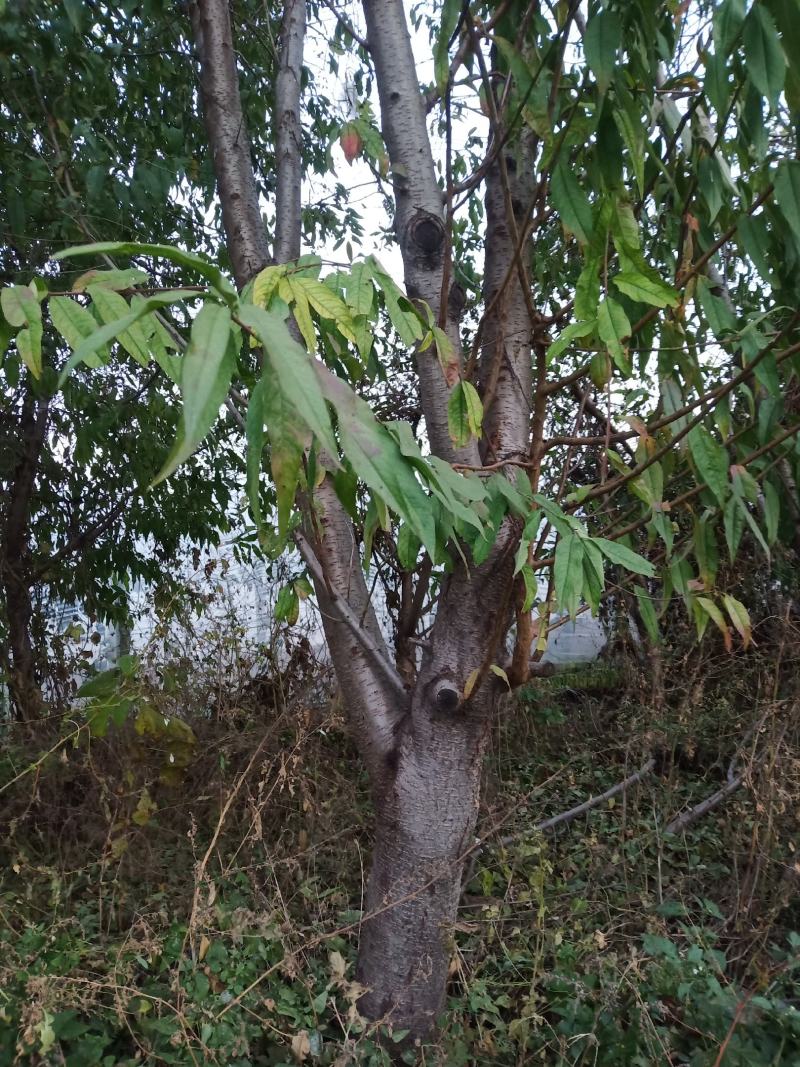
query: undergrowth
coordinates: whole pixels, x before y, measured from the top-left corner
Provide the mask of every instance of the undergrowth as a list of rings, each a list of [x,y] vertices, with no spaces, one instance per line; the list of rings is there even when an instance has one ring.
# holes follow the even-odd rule
[[[449,1006],[437,1045],[403,1052],[402,1033],[376,1035],[359,1017],[354,965],[371,831],[368,789],[337,700],[315,699],[311,688],[268,679],[229,690],[188,662],[129,664],[130,703],[92,732],[73,714],[58,735],[32,743],[7,730],[0,759],[2,830],[0,898],[0,1064],[92,1065],[191,1064],[259,1065],[387,1063],[394,1059],[446,1064],[673,1065],[748,1067],[800,1064],[800,867],[796,854],[800,800],[800,719],[797,701],[797,633],[777,644],[765,630],[759,649],[734,656],[712,646],[663,649],[665,688],[656,707],[650,699],[650,665],[635,656],[542,681],[503,710],[486,765],[484,807],[453,940]],[[534,824],[604,791],[650,761],[640,782],[549,834]],[[734,772],[743,784],[678,834],[665,832],[670,819],[722,788]]]

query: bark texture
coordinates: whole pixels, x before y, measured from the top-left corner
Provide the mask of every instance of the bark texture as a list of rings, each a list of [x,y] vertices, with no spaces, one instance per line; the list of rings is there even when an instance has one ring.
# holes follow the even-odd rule
[[[299,259],[301,242],[301,201],[302,179],[300,103],[304,39],[306,22],[306,0],[286,0],[280,46],[279,70],[276,85],[276,105],[275,126],[276,148],[277,203],[275,240],[273,253],[277,264]]]
[[[237,284],[241,288],[269,261],[269,248],[260,210],[248,135],[240,99],[238,75],[232,37],[228,0],[191,0],[190,12],[196,47],[200,63],[202,101],[220,199],[228,250]]]
[[[31,592],[33,581],[28,541],[31,506],[42,448],[45,438],[49,412],[49,399],[35,399],[29,392],[25,398],[21,415],[18,460],[13,473],[4,516],[4,525],[0,566],[8,627],[10,660],[9,688],[12,704],[19,719],[31,722],[44,714],[44,701],[37,677],[36,658],[31,636],[32,605]]]
[[[458,301],[448,301],[448,308],[442,310],[442,289],[447,247],[443,193],[438,183],[426,125],[425,102],[420,89],[402,0],[365,0],[363,5],[367,27],[367,38],[375,70],[381,110],[381,127],[391,163],[395,203],[395,231],[403,256],[406,289],[410,298],[425,300],[441,323],[444,311],[445,330],[453,345],[456,359],[461,366],[461,346],[458,321],[448,309]],[[447,420],[448,387],[434,347],[416,352],[417,369],[420,381],[420,398],[432,451],[446,460],[471,464],[478,463],[477,447],[473,444],[456,450],[449,436]]]

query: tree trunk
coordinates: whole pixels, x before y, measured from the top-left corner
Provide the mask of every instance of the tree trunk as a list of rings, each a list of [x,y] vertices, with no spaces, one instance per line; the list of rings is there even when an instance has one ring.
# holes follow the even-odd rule
[[[10,650],[9,689],[13,708],[18,719],[29,722],[42,717],[44,710],[44,701],[37,677],[36,660],[30,629],[33,612],[31,593],[32,579],[28,541],[30,509],[41,452],[45,437],[49,411],[49,399],[35,399],[29,391],[24,401],[20,419],[19,456],[8,494],[0,560],[0,574],[4,598]]]
[[[401,741],[397,770],[391,787],[376,805],[377,828],[360,942],[357,979],[366,989],[358,1009],[370,1019],[408,1030],[414,1038],[429,1035],[443,1009],[464,860],[472,841],[478,810],[481,762],[488,730],[489,716],[482,716],[466,730],[451,712],[439,712],[434,706],[429,713],[429,730],[417,738],[411,728]]]

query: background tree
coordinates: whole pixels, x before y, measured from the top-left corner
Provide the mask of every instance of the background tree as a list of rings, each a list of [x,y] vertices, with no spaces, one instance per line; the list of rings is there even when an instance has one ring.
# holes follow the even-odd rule
[[[223,0],[200,0],[190,8],[204,114],[234,284],[206,258],[155,244],[98,243],[72,253],[168,259],[194,287],[141,300],[75,345],[58,384],[126,330],[153,346],[156,304],[192,307],[189,345],[174,368],[183,401],[176,441],[154,483],[161,484],[200,446],[230,394],[241,407],[248,441],[247,478],[253,517],[270,552],[294,541],[314,584],[352,730],[371,776],[377,833],[362,928],[359,969],[364,1014],[426,1036],[442,1007],[464,862],[473,846],[481,762],[499,697],[525,681],[545,645],[551,611],[598,610],[606,591],[606,567],[614,568],[615,584],[633,574],[638,617],[654,642],[673,594],[681,596],[700,634],[712,620],[728,643],[751,640],[748,612],[739,599],[715,588],[722,548],[732,561],[744,543],[765,551],[797,522],[796,263],[800,246],[800,172],[791,141],[797,96],[798,9],[792,3],[673,6],[648,0],[623,5],[445,4],[432,12],[436,85],[420,87],[403,3],[365,1],[366,40],[353,27],[355,9],[337,20],[379,96],[384,155],[364,114],[343,131],[346,152],[364,148],[392,179],[395,236],[404,262],[405,294],[372,256],[323,276],[319,260],[301,253],[301,133],[314,113],[301,111],[303,29],[310,11],[298,0],[283,5],[272,129],[275,148],[275,231],[270,262],[253,162],[253,141],[264,128],[244,114],[249,71],[237,63],[231,12]],[[380,377],[379,305],[413,356],[425,432],[415,434],[406,422],[378,422],[358,392]],[[364,574],[377,538],[396,559],[403,576],[394,657],[380,630]],[[40,289],[6,289],[3,307],[28,374],[39,378]],[[488,118],[489,135],[478,160],[453,151],[453,115],[471,103]],[[266,456],[274,489],[278,531],[266,529],[261,464]],[[438,165],[426,115],[437,107],[443,148]],[[422,609],[432,599],[436,618],[422,637]],[[507,660],[504,639],[513,622],[514,650]]]

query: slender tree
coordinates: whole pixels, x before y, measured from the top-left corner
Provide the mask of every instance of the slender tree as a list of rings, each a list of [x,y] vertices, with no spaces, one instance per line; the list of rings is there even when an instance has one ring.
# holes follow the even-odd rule
[[[798,474],[796,263],[800,257],[800,173],[791,136],[797,89],[800,17],[793,3],[672,4],[649,0],[625,4],[445,3],[427,8],[433,30],[435,85],[421,87],[403,0],[365,0],[362,10],[336,11],[337,24],[377,88],[382,139],[372,125],[367,100],[341,132],[348,156],[363,151],[392,184],[395,238],[404,264],[404,292],[372,256],[322,277],[320,260],[302,255],[303,28],[320,11],[300,0],[282,5],[272,129],[275,154],[275,235],[270,259],[243,96],[249,74],[236,62],[237,32],[227,0],[196,0],[191,9],[202,102],[234,284],[202,256],[157,245],[97,244],[69,253],[170,258],[201,284],[148,297],[76,345],[59,381],[117,336],[144,328],[163,304],[195,304],[189,341],[174,377],[182,396],[181,424],[156,484],[168,477],[199,447],[226,401],[235,404],[247,432],[249,503],[266,551],[294,544],[313,582],[352,730],[371,777],[376,833],[358,956],[362,1014],[426,1037],[443,1007],[464,863],[474,844],[482,757],[500,697],[528,680],[545,647],[554,607],[567,616],[600,608],[609,566],[620,583],[632,575],[640,625],[657,641],[659,616],[674,595],[682,597],[701,634],[711,620],[730,643],[751,640],[747,608],[717,585],[722,541],[732,562],[744,539],[768,553],[796,515],[780,495]],[[378,337],[387,320],[412,355],[425,436],[400,421],[378,421],[361,394],[380,386]],[[382,634],[365,576],[371,561],[400,578],[394,650]],[[17,286],[3,302],[29,373],[38,371],[31,339],[39,305]],[[454,152],[454,119],[473,105],[489,132]],[[275,505],[276,529],[265,522],[266,505]],[[272,478],[267,493],[260,465],[265,458]],[[295,589],[282,599],[289,616]]]

